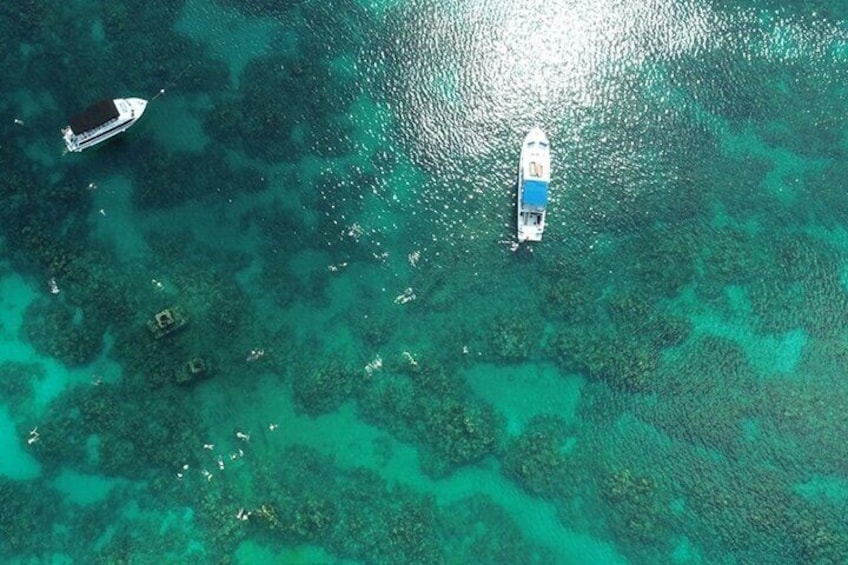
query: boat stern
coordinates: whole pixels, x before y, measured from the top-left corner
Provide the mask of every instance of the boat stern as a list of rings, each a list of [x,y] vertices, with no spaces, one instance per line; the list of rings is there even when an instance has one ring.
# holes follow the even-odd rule
[[[79,145],[78,141],[75,135],[70,126],[67,126],[61,130],[63,140],[69,152],[79,152],[82,150]]]
[[[524,224],[520,224],[518,230],[517,238],[519,242],[541,242],[544,230],[544,218],[534,218],[525,220],[531,223]],[[537,220],[539,224],[534,224]]]

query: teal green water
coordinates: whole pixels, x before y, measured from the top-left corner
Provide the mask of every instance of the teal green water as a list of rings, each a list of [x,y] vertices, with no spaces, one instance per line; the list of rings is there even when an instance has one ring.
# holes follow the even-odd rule
[[[848,101],[848,4],[757,1],[486,3],[458,0],[307,2],[33,0],[2,5],[0,132],[0,561],[11,563],[727,563],[848,563],[848,423],[848,270],[846,105]],[[514,183],[520,141],[536,124],[548,131],[554,156],[548,229],[541,244],[514,246]],[[71,115],[104,96],[156,96],[137,125],[120,137],[80,154],[64,154],[59,132]],[[165,307],[188,319],[180,330],[156,339],[147,324]],[[186,384],[188,362],[200,357],[207,371]]]

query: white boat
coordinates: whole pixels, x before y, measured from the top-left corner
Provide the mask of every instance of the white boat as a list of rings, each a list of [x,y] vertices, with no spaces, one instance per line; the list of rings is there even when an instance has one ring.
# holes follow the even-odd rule
[[[98,144],[125,131],[137,121],[144,112],[148,102],[139,98],[118,98],[110,100],[103,100],[91,106],[71,119],[68,126],[62,129],[62,135],[69,152],[78,152]]]
[[[540,128],[533,128],[525,138],[521,148],[518,177],[517,218],[517,236],[519,242],[528,241],[541,241],[546,221],[546,212],[548,201],[548,190],[550,179],[550,146],[547,136]]]

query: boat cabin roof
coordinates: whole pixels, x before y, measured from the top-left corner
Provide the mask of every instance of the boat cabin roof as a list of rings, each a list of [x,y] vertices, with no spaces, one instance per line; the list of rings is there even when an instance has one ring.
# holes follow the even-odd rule
[[[77,134],[90,130],[118,117],[119,113],[113,100],[108,99],[100,101],[86,109],[81,113],[71,118],[69,125],[72,131]]]
[[[526,205],[537,206],[546,206],[548,201],[548,183],[546,182],[535,180],[526,180],[523,185],[522,198],[522,203]]]

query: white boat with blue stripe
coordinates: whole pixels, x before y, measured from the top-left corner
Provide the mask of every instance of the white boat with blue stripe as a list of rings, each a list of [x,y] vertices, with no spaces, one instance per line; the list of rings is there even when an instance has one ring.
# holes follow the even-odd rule
[[[550,145],[546,134],[539,128],[533,128],[525,138],[521,148],[518,178],[517,234],[519,242],[530,241],[541,241],[545,227],[548,198],[548,191],[550,180]]]

